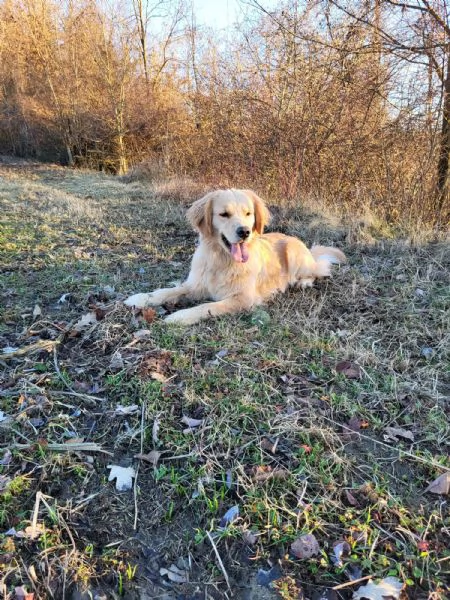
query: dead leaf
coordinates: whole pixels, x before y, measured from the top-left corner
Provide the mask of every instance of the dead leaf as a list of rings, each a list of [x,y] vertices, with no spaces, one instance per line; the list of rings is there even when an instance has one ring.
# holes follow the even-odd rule
[[[7,346],[2,348],[2,352],[7,355],[8,354],[13,354],[18,351],[18,347]]]
[[[286,480],[289,476],[289,472],[285,469],[281,468],[277,468],[273,469],[271,466],[265,465],[259,465],[253,469],[253,480],[257,483],[264,483],[271,479]]]
[[[103,320],[110,310],[103,308],[104,307],[95,306],[94,309],[94,313],[95,311],[97,321],[99,321]]]
[[[131,489],[132,485],[132,481],[135,476],[135,470],[131,467],[123,467],[116,465],[108,465],[107,468],[111,470],[107,481],[112,481],[116,478],[116,489],[119,491],[126,491]]]
[[[229,350],[225,348],[218,351],[215,356],[218,358],[222,358],[226,356],[228,354]]]
[[[258,538],[257,534],[249,530],[245,530],[242,535],[243,539],[244,542],[249,545],[253,545],[257,542],[257,538]]]
[[[168,351],[155,350],[148,353],[143,357],[139,370],[141,376],[148,376],[153,377],[154,372],[164,375],[166,381],[168,377],[172,374],[172,365],[173,357],[172,353]]]
[[[37,417],[31,417],[33,418],[29,418],[27,424],[31,425],[33,427],[37,428],[41,427],[46,424],[47,421],[44,419]]]
[[[35,527],[29,526],[22,530],[17,531],[14,527],[11,528],[4,533],[5,536],[12,536],[19,539],[25,539],[27,538],[32,540],[38,537],[44,533],[45,529],[42,524],[37,523]]]
[[[263,437],[261,440],[260,444],[261,448],[268,451],[273,454],[277,453],[276,452],[279,441],[278,437],[274,442],[269,439],[270,438]]]
[[[5,413],[1,410],[0,411],[0,423],[3,422],[7,422],[13,419],[11,417]]]
[[[148,336],[151,335],[151,331],[148,329],[141,329],[139,330],[138,330],[133,333],[133,337],[139,340]]]
[[[110,362],[110,369],[113,370],[122,370],[124,367],[124,362],[121,354],[119,350],[117,350],[112,356]]]
[[[162,453],[155,450],[153,450],[146,454],[139,454],[135,455],[135,458],[151,463],[154,466],[156,466],[160,458],[161,454]]]
[[[235,505],[228,509],[221,519],[219,525],[220,527],[224,528],[226,527],[233,522],[239,517],[239,505]]]
[[[42,523],[37,523],[33,526],[34,525],[27,526],[23,531],[18,531],[15,537],[22,538],[27,538],[33,540],[38,538],[45,533],[45,527]]]
[[[333,546],[333,550],[334,556],[332,556],[332,562],[339,568],[343,566],[343,558],[349,557],[351,550],[350,544],[346,540],[336,542]]]
[[[203,419],[199,419],[191,418],[187,416],[184,415],[181,420],[181,422],[185,424],[189,427],[191,428],[195,428],[203,424]]]
[[[402,582],[395,577],[390,576],[380,580],[378,584],[376,584],[371,580],[365,585],[361,587],[353,593],[352,599],[355,600],[365,599],[370,600],[385,600],[393,598],[395,600],[399,598],[404,586]]]
[[[430,492],[431,493],[443,495],[448,495],[450,491],[450,472],[445,472],[437,478],[425,489],[424,493]]]
[[[361,379],[361,368],[356,364],[349,361],[341,361],[335,365],[335,370],[349,379]]]
[[[42,311],[41,307],[37,304],[36,304],[33,311],[32,316],[33,314],[33,319],[35,320],[42,315]]]
[[[153,424],[152,431],[152,439],[155,444],[158,443],[159,439],[158,438],[158,434],[160,426],[160,419],[157,417],[156,417]]]
[[[358,432],[362,429],[367,429],[369,425],[369,424],[366,420],[362,418],[357,415],[353,415],[349,420],[347,424],[347,427],[351,429],[353,431]]]
[[[368,535],[368,534],[367,530],[352,529],[350,533],[351,537],[351,539],[355,542],[365,544],[367,543]]]
[[[320,552],[320,548],[316,538],[313,534],[304,534],[292,543],[290,548],[292,553],[296,558],[303,559],[307,559],[318,554]]]
[[[398,438],[404,438],[410,440],[412,443],[414,440],[414,434],[410,431],[400,428],[391,427],[386,427],[383,431],[387,434],[383,436],[386,441],[399,441]]]
[[[66,446],[71,445],[78,444],[76,445],[83,444],[85,438],[79,437],[74,437],[72,438],[67,440],[65,443]]]
[[[142,311],[142,315],[145,321],[150,324],[154,322],[157,316],[157,312],[153,308],[149,307],[147,308],[143,308]]]
[[[112,286],[108,285],[104,285],[102,288],[102,291],[106,298],[109,298],[115,294],[115,288]]]
[[[161,576],[165,575],[172,581],[176,583],[186,583],[189,581],[188,572],[182,569],[179,569],[176,565],[172,564],[169,569],[164,568],[160,568],[160,574]]]
[[[430,542],[425,540],[419,540],[417,543],[417,547],[420,552],[428,552],[430,548]]]
[[[7,466],[5,465],[9,465],[12,459],[12,451],[11,453],[10,449],[6,449],[6,450],[1,459],[0,460],[0,465]]]
[[[358,492],[358,496],[361,502],[361,503],[368,502],[373,504],[377,504],[381,498],[374,488],[373,484],[369,482],[365,482],[359,489]],[[375,511],[371,514],[375,515]]]
[[[347,489],[344,490],[348,503],[352,506],[358,506],[360,505],[358,501],[352,493]]]
[[[139,406],[137,405],[123,406],[119,404],[120,405],[117,405],[114,411],[114,415],[128,415],[136,413],[139,411]]]
[[[165,375],[156,371],[151,373],[151,378],[162,383],[166,383],[168,379]]]
[[[11,481],[11,479],[9,476],[0,474],[0,492],[4,490],[8,485]]]
[[[32,592],[28,592],[24,586],[17,586],[19,587],[15,587],[15,600],[34,600],[34,593]]]
[[[306,444],[301,444],[300,447],[304,452],[304,454],[311,454],[311,453],[313,449],[312,447]]]
[[[344,571],[345,575],[347,576],[350,581],[354,581],[359,580],[363,576],[363,572],[361,568],[357,565],[356,564],[348,563]]]
[[[68,301],[68,298],[73,295],[70,293],[65,293],[59,298],[58,303],[58,304],[62,304]]]
[[[12,561],[15,557],[15,553],[16,552],[13,551],[9,552],[2,552],[2,561],[5,565],[11,563]],[[15,550],[14,543],[12,543],[12,550]],[[6,542],[2,545],[5,547],[7,546],[7,542]]]
[[[72,331],[79,333],[88,328],[92,326],[97,324],[97,317],[95,312],[92,311],[82,316],[80,320],[73,326]]]

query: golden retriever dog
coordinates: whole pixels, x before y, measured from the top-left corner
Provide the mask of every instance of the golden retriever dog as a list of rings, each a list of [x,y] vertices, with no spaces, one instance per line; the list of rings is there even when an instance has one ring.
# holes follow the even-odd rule
[[[288,286],[310,287],[315,279],[331,276],[331,264],[345,262],[346,258],[342,251],[332,247],[314,246],[310,250],[297,238],[279,233],[262,233],[270,218],[270,214],[262,199],[250,190],[227,189],[211,192],[195,202],[187,211],[187,219],[200,236],[199,244],[193,256],[190,272],[186,281],[177,287],[158,289],[150,293],[138,293],[125,300],[125,304],[131,307],[141,308],[186,300],[190,301],[211,300],[193,307],[179,310],[166,317],[165,322],[189,325],[210,317],[247,310],[266,301],[278,292],[284,292]]]

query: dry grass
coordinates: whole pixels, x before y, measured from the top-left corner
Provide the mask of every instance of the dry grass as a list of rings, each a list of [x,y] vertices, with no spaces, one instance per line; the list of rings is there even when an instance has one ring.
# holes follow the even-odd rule
[[[185,175],[174,175],[169,173],[162,165],[149,161],[141,163],[130,169],[128,173],[120,177],[120,180],[126,183],[131,183],[144,184],[153,195],[161,199],[169,200],[184,203],[189,203],[205,194],[212,189],[210,185],[195,180]]]
[[[324,589],[349,584],[336,592],[345,599],[358,587],[349,577],[396,575],[412,598],[444,598],[449,572],[447,497],[424,492],[429,482],[449,469],[448,375],[449,253],[445,243],[416,243],[387,239],[371,221],[347,225],[295,207],[274,207],[273,228],[300,235],[308,242],[338,243],[351,258],[332,280],[305,292],[289,292],[254,313],[222,318],[185,329],[164,326],[159,314],[133,315],[119,303],[128,293],[157,287],[185,277],[195,237],[185,226],[181,204],[160,199],[143,184],[122,182],[107,176],[33,165],[1,168],[2,229],[2,318],[0,345],[25,350],[1,359],[2,409],[7,418],[0,422],[0,541],[4,598],[14,598],[14,586],[24,585],[39,598],[67,598],[85,588],[115,598],[204,598],[297,598],[301,586],[309,599]],[[133,466],[138,471],[133,490],[119,493],[108,479],[109,465]],[[304,533],[314,533],[321,552],[307,561],[294,558],[290,544]],[[11,527],[24,532],[33,521],[45,530],[34,539],[4,534]],[[352,549],[341,566],[333,562],[335,544],[346,540]],[[82,315],[95,310],[98,319],[78,335],[75,327]],[[175,564],[189,582],[175,583],[164,572]],[[232,506],[239,506],[239,516],[222,529],[221,518]],[[269,589],[257,583],[274,566],[279,574]],[[390,438],[388,426],[405,430],[407,437]],[[189,430],[182,417],[201,421]],[[142,452],[150,455],[147,461],[134,458]]]

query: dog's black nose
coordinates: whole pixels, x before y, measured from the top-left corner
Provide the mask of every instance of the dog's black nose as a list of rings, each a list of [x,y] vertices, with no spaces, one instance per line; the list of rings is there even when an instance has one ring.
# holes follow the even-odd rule
[[[250,228],[248,227],[241,226],[237,228],[236,233],[240,238],[244,240],[248,238],[250,234]]]

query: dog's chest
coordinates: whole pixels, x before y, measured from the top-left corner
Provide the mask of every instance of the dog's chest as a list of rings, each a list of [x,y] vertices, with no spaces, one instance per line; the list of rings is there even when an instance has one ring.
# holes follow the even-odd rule
[[[253,278],[244,264],[233,264],[223,269],[211,266],[208,266],[208,270],[206,279],[208,287],[208,295],[214,300],[220,300],[235,294],[241,294],[246,288],[251,287]]]
[[[218,253],[199,253],[193,262],[192,266],[197,284],[203,288],[207,296],[214,300],[221,300],[235,294],[240,294],[244,291],[248,291],[254,283],[255,278],[250,265],[242,263],[236,263]]]

